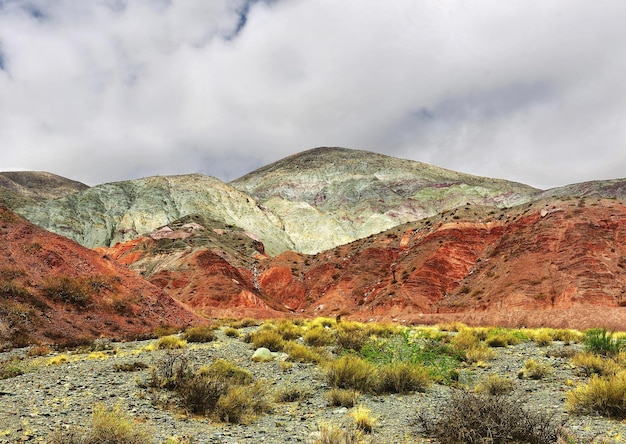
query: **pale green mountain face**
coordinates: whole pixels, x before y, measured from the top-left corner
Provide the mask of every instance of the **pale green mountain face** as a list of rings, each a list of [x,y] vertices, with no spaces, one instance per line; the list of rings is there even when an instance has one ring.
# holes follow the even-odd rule
[[[198,174],[166,177],[154,177],[100,185],[57,199],[23,206],[16,210],[35,224],[75,240],[86,247],[111,246],[152,231],[182,217],[195,214],[238,227],[263,242],[267,253],[274,256],[287,249],[305,253],[316,253],[383,231],[400,224],[421,219],[468,203],[487,206],[508,207],[529,201],[541,191],[523,184],[462,174],[418,162],[394,158],[369,152],[336,148],[319,148],[295,155],[255,171],[228,184],[211,177]]]

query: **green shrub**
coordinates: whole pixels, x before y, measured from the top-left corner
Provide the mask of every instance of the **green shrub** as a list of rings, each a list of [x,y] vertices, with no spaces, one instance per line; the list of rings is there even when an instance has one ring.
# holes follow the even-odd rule
[[[590,352],[605,356],[617,354],[621,350],[624,348],[624,341],[620,339],[614,338],[613,334],[604,329],[597,328],[595,329],[591,329],[584,332],[583,342],[586,350]]]
[[[21,366],[11,361],[6,362],[0,362],[0,380],[5,379],[13,378],[20,375],[24,374],[24,371]]]
[[[619,419],[623,419],[626,415],[626,371],[622,371],[616,374],[607,376],[593,375],[587,384],[578,386],[567,394],[566,405],[568,409],[574,413],[583,414],[594,412],[604,416]]]

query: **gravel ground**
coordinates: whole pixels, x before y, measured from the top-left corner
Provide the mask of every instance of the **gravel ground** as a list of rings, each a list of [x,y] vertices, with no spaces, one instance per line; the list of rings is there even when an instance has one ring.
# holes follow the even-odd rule
[[[26,359],[27,350],[17,350],[0,354],[0,362],[20,357],[30,362],[27,373],[0,381],[0,443],[33,442],[49,442],[50,433],[56,430],[88,425],[94,404],[119,405],[139,423],[151,431],[159,444],[172,437],[192,439],[192,443],[304,443],[312,441],[320,423],[351,424],[350,409],[329,406],[324,396],[329,388],[316,364],[295,364],[284,371],[280,355],[274,361],[263,363],[253,362],[251,345],[217,331],[217,340],[206,344],[189,344],[185,352],[195,364],[210,364],[215,358],[225,358],[251,371],[256,379],[264,381],[273,392],[292,385],[305,387],[311,394],[306,400],[287,403],[273,402],[273,412],[258,417],[247,424],[236,425],[226,424],[205,418],[190,417],[182,413],[159,408],[153,396],[141,385],[149,376],[149,369],[133,372],[118,372],[115,365],[141,362],[151,366],[167,352],[160,350],[150,351],[143,349],[154,341],[112,343],[112,349],[98,354],[65,353],[69,361],[54,365],[48,363],[58,354]],[[546,347],[537,347],[532,342],[496,349],[497,358],[483,366],[472,366],[461,369],[460,382],[473,386],[491,374],[512,377],[516,383],[513,395],[529,409],[554,414],[556,419],[566,421],[566,428],[571,431],[583,442],[626,442],[626,423],[597,416],[570,416],[563,407],[566,394],[574,385],[586,380],[571,364],[567,357],[559,357],[580,349],[580,345],[566,345],[556,342]],[[406,395],[361,395],[359,402],[371,410],[378,419],[369,440],[376,443],[418,443],[433,442],[421,435],[413,424],[418,411],[436,416],[449,397],[451,389],[447,386],[435,384],[425,392]],[[518,372],[529,357],[548,364],[555,370],[542,380],[518,379]]]

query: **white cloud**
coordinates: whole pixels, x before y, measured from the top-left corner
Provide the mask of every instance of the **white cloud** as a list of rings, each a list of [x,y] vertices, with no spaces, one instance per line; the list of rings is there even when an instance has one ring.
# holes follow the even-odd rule
[[[228,180],[296,151],[323,145],[347,146],[420,160],[466,172],[521,181],[543,187],[623,175],[626,98],[621,92],[626,56],[620,45],[626,40],[626,28],[620,22],[626,12],[626,3],[616,0],[599,3],[561,0],[459,2],[396,0],[390,2],[313,0],[243,1],[162,0],[0,1],[0,139],[4,150],[0,169],[43,169],[91,183],[150,175],[203,171]]]

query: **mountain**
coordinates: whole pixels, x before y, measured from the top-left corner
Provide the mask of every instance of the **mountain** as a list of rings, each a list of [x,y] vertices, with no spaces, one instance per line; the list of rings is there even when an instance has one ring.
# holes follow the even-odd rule
[[[272,213],[261,209],[251,197],[212,177],[198,174],[165,177],[159,176],[135,180],[111,183],[95,186],[83,191],[57,199],[21,207],[16,210],[32,222],[49,230],[74,240],[87,247],[109,246],[121,241],[130,240],[184,216],[197,214],[221,221],[225,224],[237,226],[263,239],[266,248],[274,254],[294,247],[282,228],[280,220]]]
[[[182,326],[203,321],[198,316],[162,291],[125,267],[64,237],[49,232],[28,222],[13,212],[0,208],[0,339],[0,349],[40,342],[52,342],[58,344],[71,344],[104,336],[119,339],[130,338],[150,334],[161,325]]]
[[[157,231],[152,236],[116,246],[106,252],[144,275],[148,280],[208,316],[220,317],[233,315],[267,317],[299,315],[310,316],[335,316],[339,314],[357,319],[394,320],[413,323],[429,323],[459,320],[472,324],[489,324],[513,326],[542,326],[584,328],[601,325],[611,328],[625,328],[626,317],[626,208],[621,200],[566,197],[542,200],[506,209],[468,205],[419,221],[400,225],[389,230],[315,255],[287,252],[275,257],[264,255],[260,244],[231,242],[239,236],[236,230],[213,229],[209,234],[204,230],[184,228],[190,221],[182,220],[164,231],[173,238],[187,237],[177,245],[164,243]],[[173,248],[167,252],[162,248],[169,245]]]
[[[132,239],[185,216],[196,214],[238,227],[260,240],[272,256],[291,250],[306,253],[315,253],[383,231],[399,224],[424,218],[467,203],[505,207],[529,201],[541,191],[517,183],[462,174],[417,162],[393,158],[369,152],[336,148],[318,148],[290,157],[249,174],[228,184],[211,177],[197,174],[167,177],[154,177],[99,185],[65,197],[20,207],[16,210],[32,222],[54,232],[70,238],[90,248],[113,245],[118,242]]]
[[[20,206],[62,197],[88,188],[88,186],[82,183],[46,172],[26,171],[18,172],[0,172],[0,205],[12,209]]]
[[[277,215],[284,224],[284,228],[300,253],[315,253],[377,233],[406,222],[419,220],[468,203],[491,206],[508,207],[529,201],[541,191],[518,183],[463,174],[419,162],[395,158],[367,151],[322,147],[296,154],[250,173],[230,183],[235,188],[250,195],[264,207]]]

